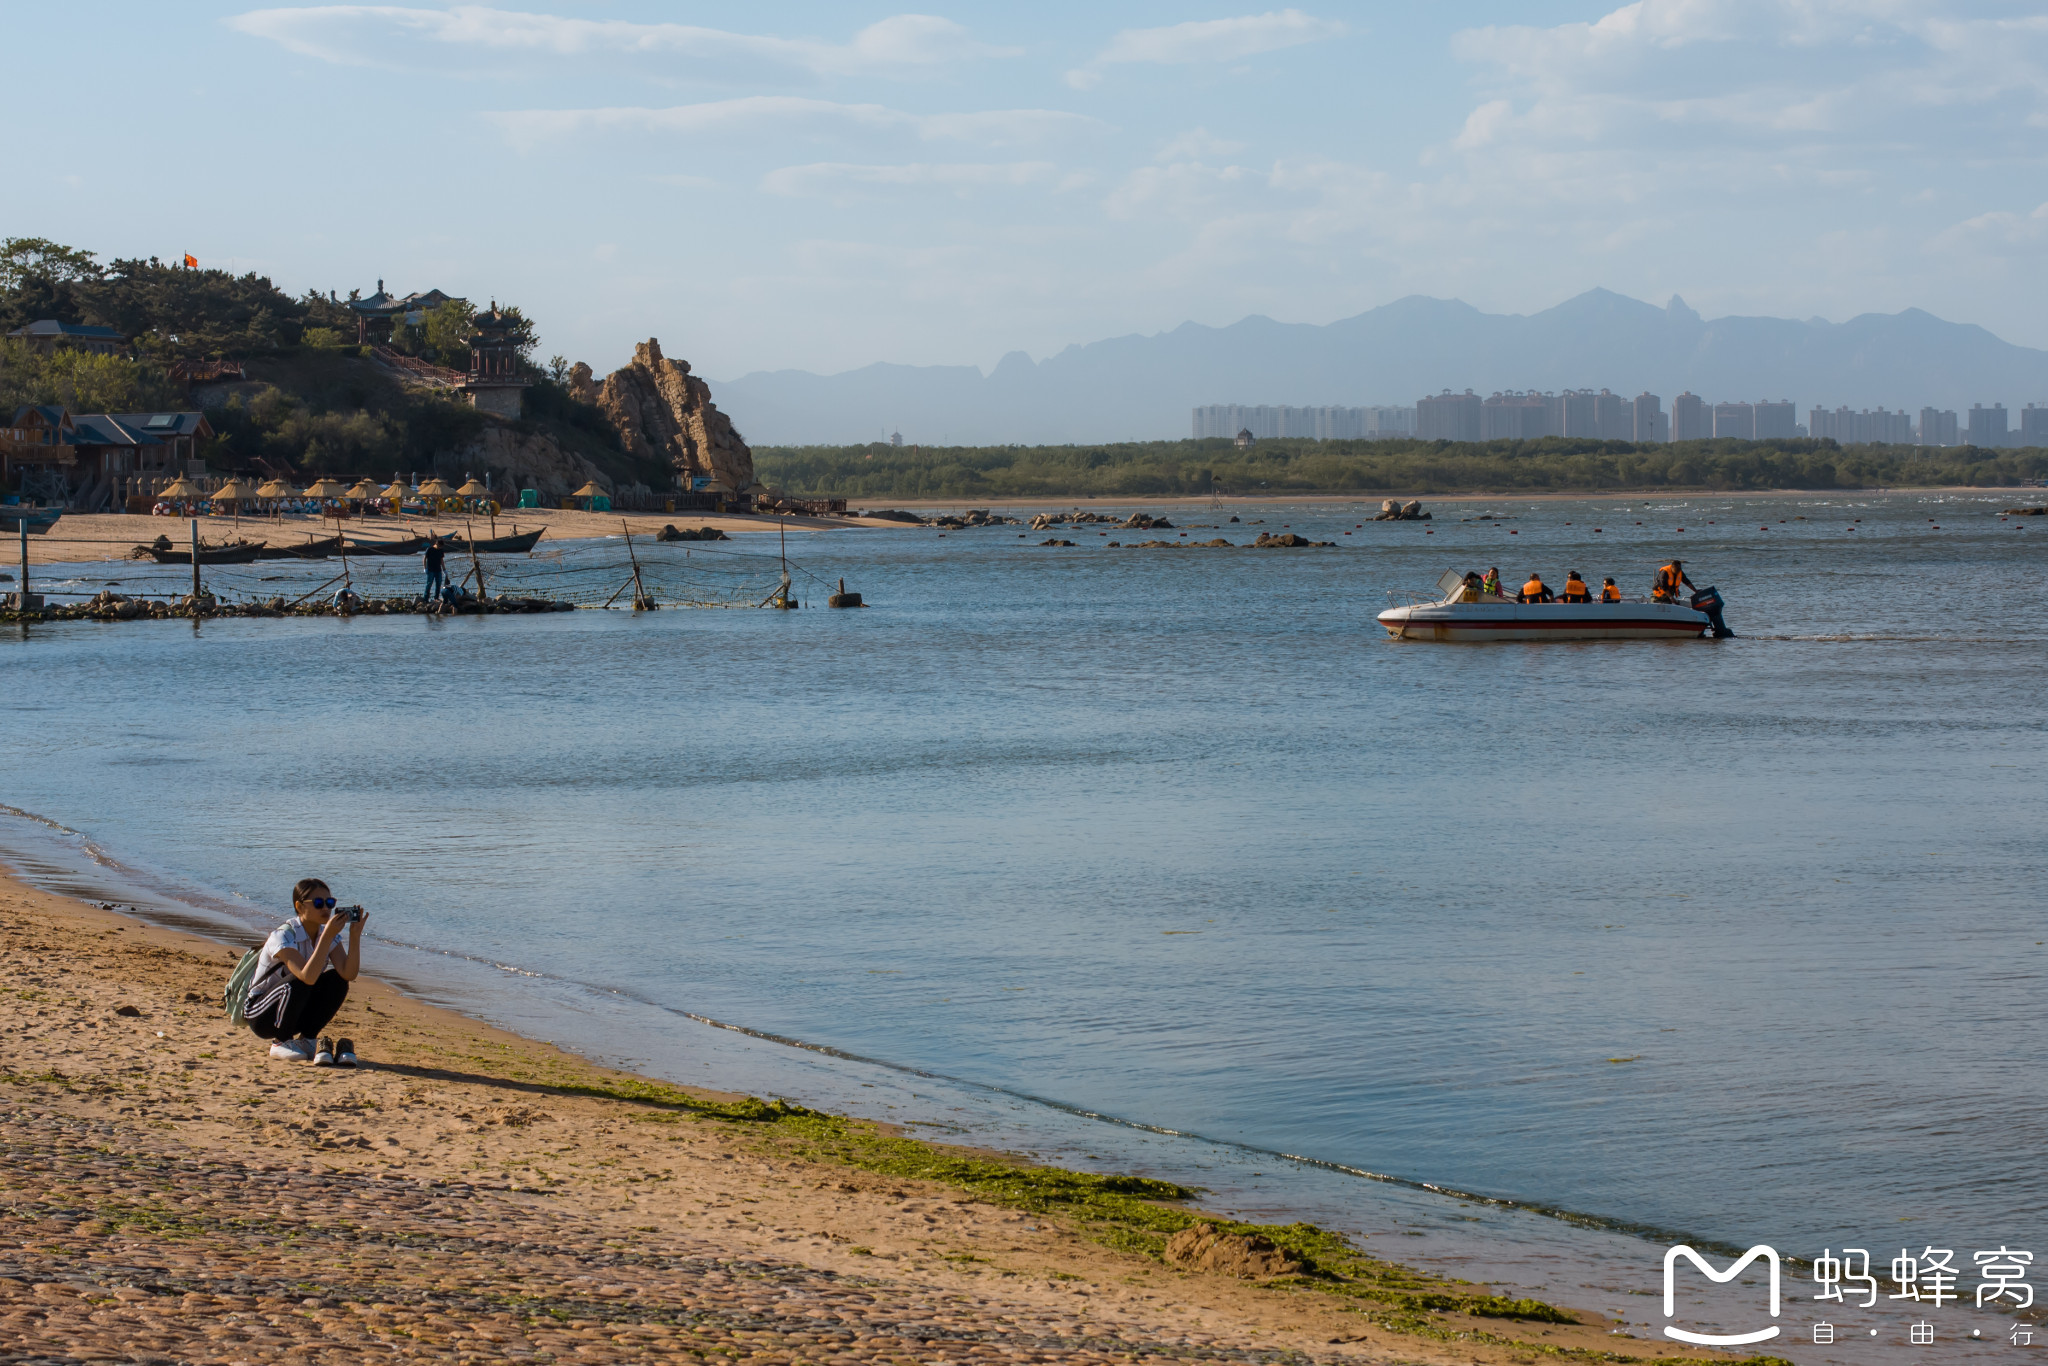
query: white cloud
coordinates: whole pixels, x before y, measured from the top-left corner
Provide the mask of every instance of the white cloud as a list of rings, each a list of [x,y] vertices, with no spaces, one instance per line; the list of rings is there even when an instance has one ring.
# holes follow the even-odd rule
[[[1318,19],[1292,8],[1278,12],[1206,21],[1192,21],[1164,27],[1120,31],[1094,61],[1098,63],[1138,63],[1181,64],[1236,60],[1247,56],[1338,36],[1347,31],[1341,22]]]
[[[232,29],[273,42],[303,56],[348,65],[430,66],[471,58],[639,56],[665,62],[671,74],[712,81],[747,79],[777,68],[816,75],[889,74],[984,58],[1016,55],[1019,49],[994,47],[974,41],[962,26],[946,18],[913,14],[896,15],[868,26],[843,43],[739,33],[683,24],[596,20],[466,5],[440,9],[358,5],[253,10],[225,20]]]
[[[1929,243],[1929,250],[1938,253],[1959,253],[1983,256],[2034,256],[2048,249],[2048,202],[2027,213],[1995,211],[1978,215],[1957,224],[1936,235]]]
[[[761,187],[765,192],[792,197],[826,196],[844,198],[863,192],[936,188],[964,195],[976,189],[1025,187],[1052,183],[1058,179],[1058,168],[1051,162],[1029,161],[1002,163],[956,163],[858,164],[829,162],[779,168],[762,177]]]
[[[1232,61],[1262,53],[1336,37],[1348,31],[1342,22],[1316,18],[1292,8],[1282,11],[1118,32],[1089,65],[1067,73],[1066,82],[1075,89],[1089,89],[1100,82],[1102,65],[1143,63],[1175,65]]]
[[[1154,159],[1159,162],[1170,162],[1192,160],[1208,157],[1227,157],[1245,149],[1244,142],[1215,137],[1204,128],[1198,127],[1178,135],[1162,146]]]
[[[659,108],[629,107],[562,110],[497,111],[485,114],[520,151],[567,138],[621,132],[689,137],[785,132],[889,132],[905,134],[924,141],[955,141],[997,146],[1037,143],[1101,127],[1098,120],[1062,111],[1030,109],[917,114],[877,104],[851,104],[797,96],[752,96],[727,100]]]

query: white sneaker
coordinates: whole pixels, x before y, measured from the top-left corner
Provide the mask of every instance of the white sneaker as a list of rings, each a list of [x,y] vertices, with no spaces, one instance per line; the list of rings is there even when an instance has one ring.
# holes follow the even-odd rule
[[[297,1040],[276,1040],[272,1044],[268,1053],[271,1058],[277,1060],[302,1063],[310,1061],[312,1054],[309,1041]]]

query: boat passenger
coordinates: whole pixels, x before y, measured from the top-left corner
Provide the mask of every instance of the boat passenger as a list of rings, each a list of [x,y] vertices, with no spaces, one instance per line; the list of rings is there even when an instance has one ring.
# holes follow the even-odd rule
[[[1524,603],[1546,603],[1555,601],[1554,595],[1541,580],[1540,574],[1532,571],[1529,579],[1523,587],[1518,597],[1518,601]]]
[[[1589,603],[1592,599],[1588,588],[1577,570],[1570,570],[1559,600],[1568,603]]]
[[[1480,589],[1481,594],[1498,598],[1504,595],[1498,568],[1489,568],[1481,580]]]
[[[1662,567],[1657,573],[1652,594],[1653,602],[1676,602],[1681,587],[1697,588],[1683,572],[1682,562],[1675,560]]]
[[[1600,601],[1604,603],[1619,603],[1622,599],[1621,593],[1612,576],[1604,578],[1600,597]]]
[[[1481,576],[1476,572],[1469,572],[1465,575],[1459,590],[1457,601],[1464,603],[1478,602],[1481,590]]]

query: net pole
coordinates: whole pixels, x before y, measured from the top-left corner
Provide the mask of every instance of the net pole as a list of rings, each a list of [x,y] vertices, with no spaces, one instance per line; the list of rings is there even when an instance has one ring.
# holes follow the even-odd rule
[[[200,567],[200,541],[197,517],[190,521],[190,533],[192,580],[192,616],[196,623],[200,614],[200,594],[201,590]]]

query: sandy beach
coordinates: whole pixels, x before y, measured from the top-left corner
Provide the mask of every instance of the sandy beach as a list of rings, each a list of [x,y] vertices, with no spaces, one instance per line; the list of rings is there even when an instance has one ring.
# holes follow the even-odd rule
[[[1478,1362],[1663,1359],[1702,1354],[1617,1337],[1598,1313],[1567,1323],[1461,1311],[1486,1304],[1484,1288],[1419,1275],[1360,1254],[1317,1255],[1339,1271],[1256,1280],[1179,1267],[1157,1255],[1158,1233],[1198,1217],[1180,1202],[1144,1202],[1138,1224],[1115,1211],[1139,1207],[1087,1179],[897,1138],[873,1126],[632,1077],[411,999],[365,973],[330,1032],[355,1038],[366,1065],[350,1071],[271,1061],[258,1041],[223,1019],[217,994],[239,950],[0,878],[1,1029],[8,1042],[0,1059],[0,1359],[176,1362],[431,1360],[857,1362],[1182,1360]]]
[[[652,537],[668,524],[688,531],[710,525],[736,538],[755,533],[775,534],[783,523],[792,531],[855,527],[877,529],[900,528],[905,524],[848,517],[707,516],[681,513],[593,513],[576,510],[522,510],[497,518],[495,535],[546,527],[540,548],[552,541],[621,535],[623,525],[636,537]],[[134,547],[165,535],[182,548],[189,540],[191,519],[112,513],[66,514],[48,534],[28,537],[31,564],[83,562],[125,558]],[[240,537],[281,545],[332,536],[337,524],[305,516],[287,516],[280,520],[207,516],[198,519],[201,538],[211,545]],[[347,535],[369,539],[390,539],[427,534],[491,536],[491,520],[445,516],[428,519],[372,517],[346,519],[340,526]],[[18,561],[18,540],[0,533],[0,568],[11,569]]]

